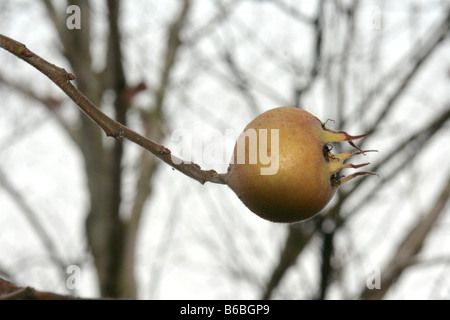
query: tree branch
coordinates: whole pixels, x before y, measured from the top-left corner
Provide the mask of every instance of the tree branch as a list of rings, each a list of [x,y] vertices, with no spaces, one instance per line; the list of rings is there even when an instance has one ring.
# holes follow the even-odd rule
[[[191,162],[184,161],[171,154],[169,149],[146,138],[125,126],[117,122],[109,117],[98,108],[82,93],[69,81],[75,80],[75,76],[64,69],[56,66],[50,63],[31,51],[23,44],[10,38],[0,34],[0,47],[31,65],[43,73],[74,101],[83,112],[99,126],[101,127],[108,137],[113,137],[117,139],[126,139],[139,145],[149,151],[157,157],[179,171],[203,184],[207,182],[222,184],[226,184],[226,174],[219,174],[214,170],[202,170],[199,165]]]
[[[162,115],[165,98],[167,94],[171,75],[176,64],[176,59],[177,53],[182,44],[179,38],[187,20],[190,7],[190,0],[185,0],[181,6],[181,9],[174,21],[168,26],[165,53],[162,57],[164,62],[160,77],[159,83],[156,87],[153,107],[146,111],[142,112],[142,117],[145,134],[153,139],[162,140],[164,134],[161,128],[163,124],[163,119]],[[139,224],[143,212],[144,206],[152,191],[151,182],[158,163],[155,158],[150,156],[143,149],[139,162],[138,177],[136,182],[135,195],[129,218],[125,226],[124,253],[122,264],[123,273],[121,281],[123,287],[129,286],[129,283],[135,282],[129,270],[134,270],[135,251]]]
[[[376,119],[371,121],[371,125],[365,132],[371,134],[376,131],[386,117],[387,118],[397,101],[401,98],[403,93],[414,79],[421,69],[429,59],[435,51],[438,46],[448,35],[450,28],[450,10],[448,10],[445,17],[436,26],[431,28],[426,34],[426,39],[418,42],[413,53],[408,53],[402,60],[408,61],[411,55],[414,59],[408,62],[408,69],[396,86],[392,93],[388,96],[381,109]],[[370,103],[378,100],[382,90],[392,86],[389,81],[391,77],[395,77],[400,72],[397,67],[388,73],[388,77],[383,77],[379,83],[373,88],[356,108],[356,110],[366,110]],[[359,146],[362,147],[367,139],[366,137],[359,141]],[[343,121],[342,126],[347,121]]]
[[[418,220],[417,222],[399,245],[396,251],[389,262],[383,270],[381,281],[380,289],[376,290],[372,290],[366,287],[360,294],[360,299],[382,299],[389,290],[399,278],[408,266],[409,267],[420,252],[426,239],[432,230],[435,223],[443,212],[450,198],[450,177],[448,177],[446,185],[443,188],[440,194],[428,212],[423,218]]]
[[[268,281],[265,289],[261,297],[264,300],[270,299],[274,291],[281,281],[289,268],[296,263],[297,258],[309,242],[315,233],[317,227],[320,223],[320,218],[314,218],[303,223],[298,223],[289,225],[287,238],[279,256],[279,260]]]
[[[79,145],[79,139],[76,133],[76,129],[64,119],[60,112],[59,113],[62,104],[62,100],[58,98],[49,95],[45,95],[39,94],[34,91],[23,83],[15,82],[10,79],[5,78],[4,76],[0,74],[0,82],[13,89],[19,91],[27,97],[36,101],[45,106],[47,110],[61,126],[64,129],[75,144]]]
[[[322,56],[323,36],[324,38],[323,31],[324,7],[325,0],[320,0],[318,6],[318,12],[313,24],[314,28],[315,39],[313,51],[313,61],[311,70],[307,82],[301,86],[297,86],[295,90],[295,95],[294,106],[301,109],[301,101],[303,94],[309,90],[312,86],[319,75],[320,71],[320,67],[322,62]]]
[[[34,288],[28,287],[19,287],[5,280],[0,278],[0,301],[3,300],[78,300],[84,298],[73,297],[75,296],[64,295],[48,292],[35,290]]]
[[[48,233],[42,223],[38,220],[37,214],[29,204],[25,200],[20,193],[10,182],[7,178],[5,174],[0,169],[0,185],[11,197],[15,202],[20,209],[28,222],[29,223],[44,247],[47,251],[50,259],[56,265],[59,270],[63,270],[67,264],[62,258],[55,245],[55,243],[50,237]]]

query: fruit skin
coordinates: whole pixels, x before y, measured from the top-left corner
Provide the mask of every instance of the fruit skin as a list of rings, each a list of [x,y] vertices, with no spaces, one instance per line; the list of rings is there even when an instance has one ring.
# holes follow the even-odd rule
[[[317,118],[305,110],[292,107],[279,107],[262,113],[248,124],[236,143],[232,160],[228,169],[227,184],[250,210],[262,218],[274,222],[292,223],[310,218],[319,212],[331,199],[339,185],[359,175],[373,174],[369,172],[359,172],[341,180],[336,174],[340,169],[350,167],[357,168],[367,164],[359,165],[343,164],[344,160],[353,155],[365,152],[358,149],[359,152],[334,155],[330,152],[327,143],[335,141],[350,141],[363,136],[351,136],[342,131],[334,131],[329,129]],[[260,143],[257,144],[258,156],[261,151],[265,151],[270,158],[272,163],[278,163],[278,171],[274,174],[261,174],[261,168],[266,168],[272,165],[261,163],[259,155],[256,163],[249,163],[249,143],[245,143],[246,161],[238,161],[238,144],[243,143],[244,133],[252,129],[256,130],[267,129],[267,150],[260,151]],[[278,153],[272,142],[271,129],[278,129]]]

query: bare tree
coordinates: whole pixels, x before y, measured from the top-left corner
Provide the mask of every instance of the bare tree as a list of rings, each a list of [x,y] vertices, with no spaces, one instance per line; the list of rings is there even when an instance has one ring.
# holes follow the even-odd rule
[[[0,225],[3,231],[16,228],[12,212],[21,212],[39,245],[44,260],[57,271],[56,279],[65,286],[67,265],[76,264],[95,271],[100,296],[136,298],[201,297],[317,299],[338,298],[373,299],[407,297],[408,287],[421,284],[422,270],[441,270],[425,274],[431,285],[417,296],[447,298],[449,282],[442,276],[449,267],[449,246],[439,244],[447,240],[442,230],[447,228],[449,167],[446,161],[450,97],[448,93],[450,3],[413,0],[405,3],[353,1],[218,1],[204,2],[190,0],[150,2],[100,1],[71,0],[65,3],[43,0],[19,11],[17,2],[0,0],[0,46],[14,54],[0,53],[0,123],[7,129],[0,133],[0,201],[7,210]],[[335,128],[371,134],[360,143],[379,150],[371,169],[381,178],[362,178],[341,189],[330,204],[312,220],[290,225],[266,223],[249,212],[223,184],[233,140],[224,133],[232,128],[237,132],[258,113],[283,104],[307,109],[323,120],[333,119]],[[33,183],[26,190],[14,168],[27,168],[22,159],[11,160],[20,144],[35,135],[39,127],[51,126],[72,148],[68,157],[79,156],[85,184],[86,205],[77,208],[86,213],[76,221],[83,221],[85,248],[73,256],[63,233],[48,216],[55,198],[49,195],[46,201],[33,198]],[[5,233],[5,245],[0,246],[0,275],[19,282],[31,279],[18,279],[12,252],[26,260],[14,235]],[[41,295],[41,291],[26,289],[4,282],[6,298]],[[174,133],[186,128],[192,140],[183,137],[192,153],[179,155]],[[47,22],[40,30],[19,29],[20,21],[32,17]],[[68,28],[71,4],[80,10],[80,28]],[[19,57],[51,78],[40,81],[37,70],[26,69]],[[208,162],[205,154],[212,145],[220,157]],[[64,179],[54,173],[55,185],[66,186]],[[20,105],[25,116],[17,113],[9,102]],[[370,276],[374,268],[380,270],[379,279]],[[73,113],[74,103],[85,112]],[[75,195],[74,187],[65,193],[68,197]]]

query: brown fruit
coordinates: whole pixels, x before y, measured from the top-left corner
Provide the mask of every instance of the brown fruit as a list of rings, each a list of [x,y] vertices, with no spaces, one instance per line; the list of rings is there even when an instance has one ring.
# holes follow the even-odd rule
[[[358,165],[344,164],[345,160],[351,156],[365,152],[356,147],[351,141],[365,136],[350,136],[345,132],[328,129],[320,120],[305,110],[291,107],[279,107],[263,113],[249,123],[239,137],[235,146],[233,158],[228,169],[227,184],[250,210],[262,218],[275,222],[285,222],[290,223],[304,220],[310,218],[320,212],[331,199],[339,185],[361,175],[374,174],[370,172],[358,172],[346,177],[339,176],[338,172],[344,168],[357,168],[367,165],[368,163]],[[331,153],[328,142],[349,141],[358,151],[335,155]]]

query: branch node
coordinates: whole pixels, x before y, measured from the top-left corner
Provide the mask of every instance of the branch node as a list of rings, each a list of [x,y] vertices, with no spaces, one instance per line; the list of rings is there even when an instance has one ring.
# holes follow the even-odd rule
[[[124,131],[123,133],[123,131],[119,131],[119,132],[113,135],[113,137],[117,140],[123,140]]]
[[[217,172],[214,170],[209,170],[209,173],[211,177],[213,177],[217,176]]]
[[[71,81],[76,79],[76,76],[74,74],[70,73],[66,72],[68,73],[66,75],[68,80]]]
[[[21,45],[20,47],[19,45],[19,50],[18,50],[20,55],[27,57],[33,57],[33,54],[28,48],[27,49],[25,45]]]
[[[170,154],[171,154],[171,152],[168,148],[164,147],[162,147],[161,152],[160,150],[161,154],[167,154],[165,155]]]

